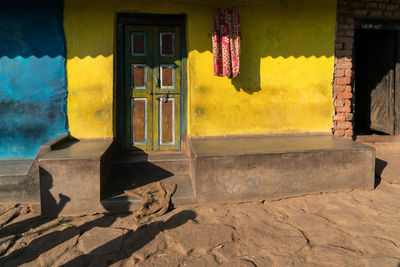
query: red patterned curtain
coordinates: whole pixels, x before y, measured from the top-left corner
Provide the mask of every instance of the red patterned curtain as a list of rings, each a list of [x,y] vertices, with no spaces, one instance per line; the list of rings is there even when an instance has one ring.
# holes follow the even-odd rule
[[[214,10],[213,29],[213,47],[214,69],[214,75],[219,76],[232,78],[240,74],[240,45],[241,41],[240,22],[239,14],[236,8],[218,8]]]

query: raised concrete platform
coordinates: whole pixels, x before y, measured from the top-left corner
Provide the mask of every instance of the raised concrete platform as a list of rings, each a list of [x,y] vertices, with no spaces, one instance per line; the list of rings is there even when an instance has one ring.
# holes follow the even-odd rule
[[[37,194],[34,194],[36,190],[38,194],[38,187],[33,178],[29,175],[29,171],[30,171],[34,162],[34,158],[30,159],[20,159],[0,160],[0,202],[7,203],[13,203],[36,202],[38,201]]]
[[[29,159],[18,159],[0,160],[0,203],[28,203],[33,204],[33,207],[39,206],[40,198],[38,168],[38,161],[40,157],[48,153],[56,147],[66,139],[68,135],[62,135],[41,146],[35,158]]]
[[[192,177],[197,201],[203,202],[216,201],[232,201],[256,199],[276,199],[313,193],[354,189],[373,189],[375,178],[375,149],[371,147],[342,138],[331,136],[279,136],[275,137],[242,137],[215,139],[191,139],[192,171]]]
[[[276,136],[271,137],[198,138],[189,140],[189,156],[183,153],[126,153],[114,158],[113,140],[80,141],[70,140],[44,156],[40,160],[40,175],[42,214],[46,216],[75,215],[108,211],[113,212],[135,210],[143,204],[138,200],[131,198],[124,194],[124,190],[143,186],[154,181],[178,184],[177,191],[172,198],[174,205],[180,205],[203,202],[226,201],[243,201],[255,199],[276,199],[313,193],[357,189],[374,189],[375,149],[346,139],[330,136]]]
[[[70,140],[58,149],[49,153],[42,157],[39,162],[41,201],[42,215],[51,217],[62,215],[79,215],[105,211],[100,202],[110,171],[110,165],[113,152],[112,148],[113,140]]]
[[[30,159],[18,159],[0,160],[0,177],[12,176],[17,175],[26,175],[28,172],[34,160],[33,158],[28,158]]]

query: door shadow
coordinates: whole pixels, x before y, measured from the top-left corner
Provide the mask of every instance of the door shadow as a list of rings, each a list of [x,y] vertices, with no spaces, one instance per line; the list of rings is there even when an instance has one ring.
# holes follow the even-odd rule
[[[123,195],[125,190],[129,190],[144,186],[151,183],[161,181],[175,174],[149,161],[149,154],[142,150],[138,149],[136,151],[129,153],[121,153],[113,163],[112,175],[110,179],[108,179],[106,187],[105,198],[118,197],[118,200],[126,200],[127,196]]]

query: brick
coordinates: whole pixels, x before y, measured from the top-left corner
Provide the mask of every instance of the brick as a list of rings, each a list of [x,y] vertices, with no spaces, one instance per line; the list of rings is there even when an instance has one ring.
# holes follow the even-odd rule
[[[352,49],[347,49],[347,46],[344,50],[340,50],[336,51],[335,55],[338,57],[351,57],[352,55]]]
[[[376,17],[381,16],[383,15],[383,11],[381,10],[372,10],[370,11],[369,11],[368,15],[372,17]]]
[[[345,120],[348,121],[352,121],[353,119],[353,114],[351,113],[349,113],[345,115]]]
[[[347,38],[347,29],[339,29],[337,32],[337,36],[346,36]]]
[[[348,77],[352,77],[352,70],[350,69],[346,69],[344,75],[344,76]]]
[[[348,25],[353,23],[353,21],[351,17],[346,15],[346,16],[342,14],[338,13],[340,14],[339,17],[339,23],[345,24],[349,24]]]
[[[354,94],[347,92],[343,92],[345,93],[341,93],[338,95],[338,99],[352,99],[353,95]]]
[[[340,78],[336,78],[335,80],[338,85],[346,85],[351,83],[351,78],[349,77],[344,77]]]
[[[347,99],[343,99],[345,100],[341,100],[344,102],[344,106],[347,107],[351,107],[351,100]]]
[[[378,9],[383,10],[386,8],[386,3],[379,3],[378,5]]]
[[[351,108],[349,107],[337,107],[335,108],[336,112],[349,113],[351,112]]]
[[[336,42],[344,42],[342,43],[350,42],[352,43],[353,42],[353,38],[345,37],[337,37]]]
[[[340,107],[345,106],[345,102],[341,100],[338,100],[334,101],[334,106],[336,107]]]
[[[389,17],[393,16],[393,12],[389,11],[385,11],[383,15],[386,17]]]
[[[335,128],[334,133],[334,135],[337,136],[344,136],[345,132],[344,130],[336,130]]]
[[[344,43],[342,42],[336,42],[335,45],[335,49],[343,49],[344,47]]]
[[[351,24],[346,24],[342,23],[338,25],[337,24],[338,29],[353,30],[354,28],[355,27]]]
[[[348,122],[346,121],[344,122],[338,122],[337,126],[335,127],[340,130],[352,129],[352,122]]]
[[[346,89],[346,85],[335,85],[334,87],[334,91],[340,93],[345,91]]]
[[[364,8],[363,7],[364,5],[362,3],[358,2],[352,2],[351,5],[353,8],[358,9]]]
[[[368,10],[362,9],[357,9],[352,13],[356,16],[366,16],[368,14]]]
[[[335,71],[335,77],[344,77],[345,75],[345,69],[339,69]]]
[[[378,3],[372,2],[368,2],[370,3],[365,4],[365,8],[368,9],[377,9],[378,7]]]
[[[399,9],[399,5],[397,4],[389,4],[386,6],[386,10],[393,11],[397,11]]]
[[[345,87],[345,91],[343,92],[348,92],[348,93],[352,92],[352,87],[349,85]]]
[[[340,63],[345,63],[350,62],[351,63],[352,62],[352,58],[339,58],[335,60],[337,61],[335,62]]]
[[[352,137],[353,135],[353,130],[351,129],[347,129],[349,130],[345,130],[344,136],[347,137]]]
[[[338,115],[335,115],[333,119],[335,120],[333,121],[345,121],[346,119],[345,115],[341,114],[336,114]]]
[[[352,62],[350,61],[339,61],[340,59],[344,59],[344,57],[340,58],[338,58],[338,61],[336,65],[337,68],[343,68],[347,69],[345,68],[351,69],[352,67]]]
[[[345,50],[350,50],[352,53],[351,49],[352,51],[353,46],[353,42],[345,42],[344,45]],[[347,30],[346,35],[349,36],[353,36],[353,30]]]

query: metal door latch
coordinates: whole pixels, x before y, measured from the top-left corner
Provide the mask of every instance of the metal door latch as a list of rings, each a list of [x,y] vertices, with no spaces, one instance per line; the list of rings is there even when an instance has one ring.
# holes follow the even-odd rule
[[[167,103],[169,99],[169,93],[164,93],[162,97],[158,97],[157,100],[160,101],[161,99],[165,102],[163,103]]]

